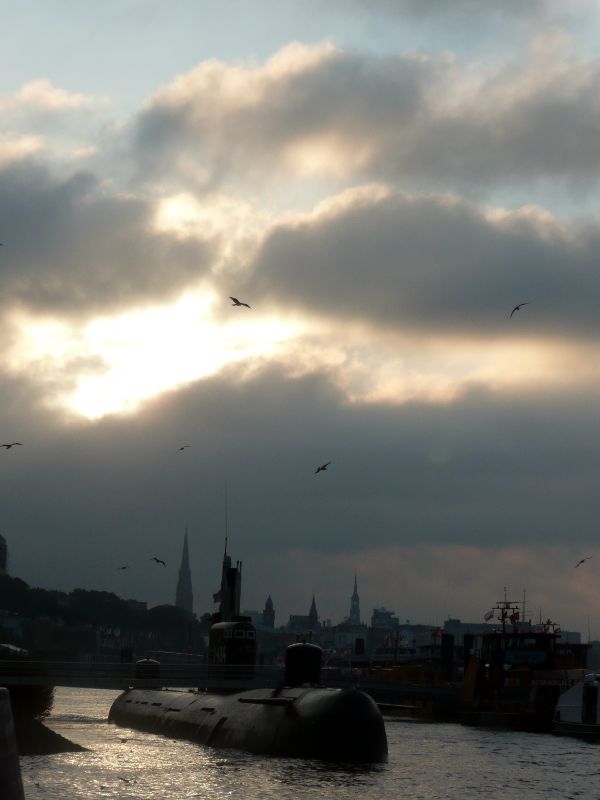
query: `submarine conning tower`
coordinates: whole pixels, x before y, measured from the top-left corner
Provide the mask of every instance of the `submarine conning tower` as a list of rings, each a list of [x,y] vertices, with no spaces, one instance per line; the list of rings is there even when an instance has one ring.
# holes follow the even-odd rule
[[[297,687],[306,685],[313,686],[321,686],[322,650],[318,645],[304,642],[299,642],[287,646],[285,656],[285,670],[284,685],[288,687]]]

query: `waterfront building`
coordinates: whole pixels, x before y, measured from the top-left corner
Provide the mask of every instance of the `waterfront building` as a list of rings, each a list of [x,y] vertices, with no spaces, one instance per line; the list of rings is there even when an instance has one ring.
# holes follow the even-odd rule
[[[367,658],[368,637],[369,631],[368,626],[361,624],[357,625],[351,624],[347,620],[337,625],[322,628],[321,637],[321,644],[328,653],[331,660],[336,657],[347,658],[358,656]]]
[[[193,613],[193,595],[191,573],[189,562],[188,535],[186,527],[184,538],[182,557],[176,590],[176,594],[175,605],[184,610]]]
[[[399,620],[395,613],[383,607],[378,608],[374,608],[371,617],[371,626],[369,640],[369,651],[371,655],[375,656],[396,651],[400,643]]]

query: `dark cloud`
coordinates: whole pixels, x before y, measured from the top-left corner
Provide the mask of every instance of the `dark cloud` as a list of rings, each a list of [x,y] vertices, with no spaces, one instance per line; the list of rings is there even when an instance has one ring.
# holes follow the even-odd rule
[[[505,15],[511,17],[539,17],[555,10],[558,5],[552,0],[534,0],[524,3],[519,0],[504,0],[493,4],[482,2],[478,0],[459,0],[449,3],[444,0],[354,0],[353,5],[367,13],[383,12],[396,15],[406,15],[418,18],[428,18],[443,17],[448,18],[457,17],[462,20],[468,19],[472,22],[480,17],[497,17]]]
[[[491,181],[516,184],[526,179],[559,179],[590,188],[598,173],[600,161],[595,143],[600,127],[600,111],[596,99],[600,78],[598,61],[587,64],[565,64],[565,70],[548,69],[550,78],[543,77],[544,64],[530,72],[525,65],[511,69],[507,74],[484,84],[476,96],[452,112],[436,114],[409,132],[409,143],[399,158],[395,158],[391,149],[381,151],[380,172],[388,158],[397,174],[425,178],[432,182],[467,182],[484,186]],[[496,107],[486,99],[486,93],[499,96]]]
[[[354,54],[315,48],[301,68],[296,67],[292,51],[289,67],[277,65],[277,57],[286,62],[281,53],[261,68],[247,68],[247,89],[239,79],[232,88],[231,70],[224,64],[209,61],[177,80],[173,87],[160,92],[134,122],[132,155],[138,161],[140,178],[145,181],[170,172],[171,180],[177,176],[178,165],[183,165],[186,180],[194,182],[194,171],[188,168],[193,163],[205,187],[240,173],[259,176],[266,170],[276,170],[290,147],[316,137],[339,136],[340,143],[358,147],[368,144],[375,130],[381,130],[383,136],[389,136],[391,130],[408,126],[423,104],[423,93],[444,67],[440,63],[420,58],[365,58]]]
[[[532,306],[518,314],[519,333],[578,336],[598,333],[597,305],[600,285],[596,264],[600,240],[595,226],[567,225],[530,209],[490,218],[470,203],[441,196],[413,197],[398,195],[366,202],[363,195],[336,211],[274,228],[256,259],[257,268],[246,293],[331,318],[365,320],[377,326],[492,337],[508,331],[508,315],[515,304],[529,300]]]
[[[549,36],[528,53],[483,76],[449,57],[404,56],[378,57],[314,47],[299,66],[284,50],[263,66],[231,67],[219,62],[205,62],[156,94],[132,125],[132,157],[137,161],[139,179],[179,181],[203,191],[228,181],[273,180],[281,173],[303,173],[302,157],[295,148],[315,149],[328,148],[321,157],[323,175],[419,182],[432,187],[485,187],[552,179],[591,187],[600,167],[596,143],[600,130],[600,111],[596,100],[600,78],[598,61],[573,58],[563,43]]]
[[[231,552],[244,560],[248,584],[269,590],[270,577],[262,568],[266,558],[285,562],[286,553],[304,549],[317,559],[344,556],[395,546],[521,546],[580,545],[595,542],[600,445],[595,404],[577,390],[520,397],[474,389],[452,405],[352,406],[320,375],[290,381],[272,369],[243,382],[226,375],[152,401],[136,416],[108,418],[96,423],[57,425],[56,417],[9,402],[1,434],[25,442],[23,447],[0,453],[0,476],[3,488],[1,526],[11,548],[13,571],[31,582],[59,588],[105,588],[157,602],[172,600],[183,531],[189,525],[198,608],[205,609],[216,586],[224,532],[223,496],[225,479],[229,482]],[[148,560],[153,554],[165,559],[170,568],[157,576]],[[137,567],[124,577],[115,571],[116,564],[133,562]],[[278,598],[279,608],[293,608],[298,599],[291,595]],[[315,464],[333,461],[327,473],[314,476]],[[6,395],[21,390],[4,386]],[[181,443],[193,445],[179,452]]]
[[[211,267],[211,249],[208,243],[189,239],[184,241],[152,230],[154,207],[146,201],[117,193],[103,187],[95,176],[81,172],[66,178],[53,177],[46,169],[26,162],[4,168],[0,175],[0,231],[4,246],[0,255],[0,287],[5,305],[19,303],[37,311],[72,313],[124,308],[136,303],[173,296],[185,286],[198,280]]]

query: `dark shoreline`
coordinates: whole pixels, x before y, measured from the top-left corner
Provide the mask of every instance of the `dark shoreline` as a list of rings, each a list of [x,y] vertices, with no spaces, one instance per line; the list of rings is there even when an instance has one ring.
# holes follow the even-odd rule
[[[19,756],[48,755],[70,752],[83,752],[88,749],[67,739],[44,725],[42,721],[35,719],[16,718],[14,722]]]

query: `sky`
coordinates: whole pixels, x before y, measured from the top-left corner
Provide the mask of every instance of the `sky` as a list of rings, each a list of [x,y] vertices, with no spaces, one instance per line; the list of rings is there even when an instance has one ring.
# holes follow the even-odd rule
[[[0,531],[8,541],[11,573],[42,588],[106,590],[154,604],[173,602],[184,532],[188,528],[196,613],[212,610],[223,551],[227,484],[229,553],[243,562],[242,606],[259,610],[271,594],[278,624],[308,610],[314,592],[320,617],[338,622],[348,614],[355,572],[365,621],[376,606],[391,609],[403,620],[438,625],[450,616],[476,622],[505,594],[520,601],[525,590],[529,612],[600,638],[598,518],[600,510],[600,191],[600,13],[595,2],[437,0],[164,2],[159,0],[108,0],[97,8],[77,0],[26,3],[0,0],[4,23],[0,78],[0,388],[0,442],[23,445],[0,449]],[[234,308],[230,295],[250,305]]]

